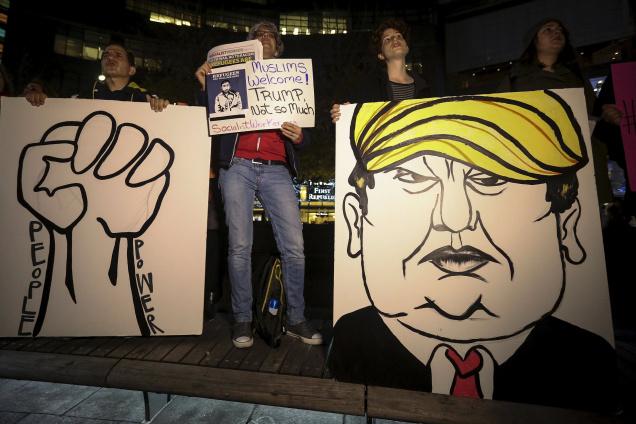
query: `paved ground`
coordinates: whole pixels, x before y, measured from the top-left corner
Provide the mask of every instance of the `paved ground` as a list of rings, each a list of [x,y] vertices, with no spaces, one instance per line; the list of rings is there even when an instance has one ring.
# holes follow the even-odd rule
[[[139,423],[144,422],[144,405],[142,392],[125,390],[7,379],[0,379],[0,424],[88,424]],[[366,418],[346,415],[225,401],[177,396],[173,396],[171,400],[152,420],[152,424],[188,424],[193,423],[238,424],[366,424]],[[374,424],[401,424],[396,421],[382,420],[373,420]],[[150,400],[156,403],[162,395],[154,395]]]

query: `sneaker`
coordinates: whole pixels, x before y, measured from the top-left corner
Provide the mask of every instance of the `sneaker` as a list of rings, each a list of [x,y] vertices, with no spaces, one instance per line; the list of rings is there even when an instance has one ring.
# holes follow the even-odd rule
[[[247,348],[253,346],[253,333],[252,329],[251,322],[237,322],[233,325],[232,332],[232,342],[236,348]]]
[[[294,325],[289,325],[286,330],[286,334],[300,339],[303,343],[311,345],[321,345],[323,341],[321,333],[317,331],[306,321],[303,321],[299,323]]]

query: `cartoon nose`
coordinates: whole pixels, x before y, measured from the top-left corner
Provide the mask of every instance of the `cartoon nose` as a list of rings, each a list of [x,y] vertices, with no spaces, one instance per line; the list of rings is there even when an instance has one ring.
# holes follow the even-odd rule
[[[459,232],[468,229],[474,229],[475,224],[474,219],[475,213],[467,194],[465,186],[462,181],[446,181],[442,187],[442,193],[439,200],[433,215],[433,226],[435,230],[442,231]]]

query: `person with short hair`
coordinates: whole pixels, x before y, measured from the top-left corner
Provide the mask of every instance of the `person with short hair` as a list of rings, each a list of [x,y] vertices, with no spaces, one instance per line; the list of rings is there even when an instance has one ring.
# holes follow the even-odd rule
[[[424,79],[416,72],[409,72],[406,68],[406,57],[409,52],[410,29],[406,23],[399,19],[386,19],[380,23],[371,36],[371,48],[380,63],[378,69],[366,77],[361,78],[350,94],[349,102],[358,103],[393,100],[402,100],[428,97],[430,93],[430,88]],[[340,116],[340,104],[334,104],[330,111],[332,122],[336,122]]]
[[[215,106],[215,112],[219,113],[228,112],[235,110],[241,110],[242,108],[241,96],[239,92],[231,88],[230,82],[227,78],[221,81],[221,92],[216,96],[214,104]]]
[[[166,108],[169,104],[168,100],[152,96],[130,79],[136,74],[135,60],[133,53],[126,49],[122,44],[112,42],[104,48],[101,59],[101,69],[104,81],[96,80],[89,91],[84,91],[73,97],[88,99],[111,100],[141,102],[149,102],[152,110],[159,112]],[[42,106],[48,97],[42,84],[37,84],[32,81],[25,89],[24,94],[28,102],[35,106]]]

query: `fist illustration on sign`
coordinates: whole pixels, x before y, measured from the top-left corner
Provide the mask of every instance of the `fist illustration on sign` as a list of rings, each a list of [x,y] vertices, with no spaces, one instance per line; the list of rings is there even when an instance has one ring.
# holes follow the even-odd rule
[[[138,237],[151,225],[157,214],[170,182],[170,169],[174,161],[174,151],[163,140],[156,138],[150,141],[146,129],[132,123],[117,123],[112,115],[103,111],[97,111],[88,115],[80,122],[72,121],[55,124],[44,133],[39,142],[25,146],[21,153],[18,174],[18,201],[40,220],[52,234],[56,232],[66,236],[67,245],[66,283],[70,295],[75,302],[72,272],[72,231],[81,222],[98,222],[101,226],[91,226],[102,233],[93,235],[103,237],[103,232],[113,240],[113,254],[109,270],[109,279],[114,286],[117,281],[117,261],[120,239]],[[90,236],[83,232],[82,237]]]

